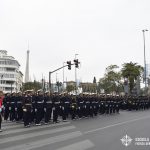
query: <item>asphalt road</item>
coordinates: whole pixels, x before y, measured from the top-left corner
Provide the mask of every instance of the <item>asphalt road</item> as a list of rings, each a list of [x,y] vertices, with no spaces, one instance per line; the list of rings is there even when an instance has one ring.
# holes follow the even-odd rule
[[[150,150],[150,109],[145,111],[121,111],[120,114],[106,115],[101,115],[97,117],[87,119],[83,119],[74,121],[69,120],[68,122],[56,124],[43,125],[38,127],[34,126],[29,128],[24,128],[22,124],[3,122],[2,127],[3,131],[0,135],[0,150],[27,150],[31,149],[42,150]],[[128,146],[123,145],[121,139],[128,137],[127,141],[131,141],[131,143],[127,143]],[[147,146],[144,144],[148,144]]]

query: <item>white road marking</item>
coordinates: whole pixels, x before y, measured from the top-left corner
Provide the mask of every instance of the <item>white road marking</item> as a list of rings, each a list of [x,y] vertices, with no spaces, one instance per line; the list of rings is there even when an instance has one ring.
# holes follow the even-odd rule
[[[94,147],[94,144],[89,140],[85,140],[80,142],[79,142],[63,147],[56,150],[84,150]]]
[[[36,126],[32,126],[29,128],[24,128],[23,124],[21,129],[20,127],[18,130],[18,128],[11,130],[6,130],[9,128],[5,127],[2,128],[3,132],[1,133],[0,134],[1,135],[11,134],[16,133],[28,131],[37,130],[47,128],[51,129],[51,127],[55,127],[65,125],[70,124],[70,122],[63,122],[65,123],[53,124],[48,125]],[[14,126],[13,128],[15,128]],[[9,129],[11,129],[10,127]]]
[[[143,117],[139,118],[126,121],[114,124],[103,127],[91,130],[83,132],[85,133],[83,134],[87,134],[91,133],[105,129],[112,127],[113,127],[117,126],[122,125],[133,122],[145,119],[150,118],[150,116],[145,116],[147,117]]]
[[[75,128],[75,126],[65,126],[67,127],[58,128],[56,129],[40,131],[32,133],[33,132],[24,134],[11,137],[8,137],[7,139],[7,137],[0,140],[0,144],[3,144],[8,142],[12,142],[20,140],[22,140],[30,138],[34,138],[35,136],[35,138],[42,135],[47,135],[56,133],[64,131],[70,130]]]
[[[65,134],[49,138],[43,139],[38,140],[38,141],[26,143],[27,144],[17,145],[12,145],[11,147],[2,149],[1,147],[1,150],[29,150],[42,147],[48,145],[55,143],[64,141],[78,137],[82,135],[83,134],[79,131],[75,131],[77,132],[72,132]]]

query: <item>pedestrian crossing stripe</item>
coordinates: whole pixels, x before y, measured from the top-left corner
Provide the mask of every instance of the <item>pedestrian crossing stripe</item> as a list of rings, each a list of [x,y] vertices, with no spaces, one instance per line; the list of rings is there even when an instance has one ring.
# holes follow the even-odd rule
[[[64,141],[71,139],[77,138],[78,137],[82,135],[83,134],[79,131],[74,131],[76,132],[69,132],[69,133],[56,136],[44,139],[39,140],[32,142],[31,142],[24,144],[18,145],[14,145],[8,148],[4,148],[0,150],[29,150],[42,147],[48,145]]]
[[[0,135],[4,135],[9,134],[23,132],[28,131],[37,130],[45,128],[50,128],[60,126],[67,125],[71,123],[69,122],[61,122],[63,123],[53,124],[38,126],[32,126],[29,128],[24,128],[23,125],[20,125],[21,128],[17,128],[18,126],[19,125],[15,125],[11,127],[9,126],[10,127],[6,127],[8,126],[4,127],[2,125],[2,129],[3,131],[4,132],[0,133]],[[12,129],[14,130],[9,130]]]
[[[46,135],[44,136],[49,135],[55,133],[56,133],[69,130],[74,129],[75,129],[75,126],[65,126],[67,127],[58,128],[50,130],[39,131],[34,133],[35,134],[31,133],[26,133],[19,135],[11,137],[7,137],[0,140],[0,144],[9,143],[7,142],[12,142],[20,140],[26,140],[24,139],[34,138],[35,136],[35,138],[39,136]]]
[[[80,142],[79,142],[63,147],[56,150],[84,150],[94,147],[94,144],[89,140],[85,140]]]

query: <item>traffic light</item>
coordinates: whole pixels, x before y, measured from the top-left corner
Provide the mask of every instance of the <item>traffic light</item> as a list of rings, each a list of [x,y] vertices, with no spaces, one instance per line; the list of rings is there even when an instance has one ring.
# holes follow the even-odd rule
[[[76,69],[77,68],[80,66],[78,65],[79,63],[78,59],[75,59],[74,61]]]
[[[67,61],[68,69],[71,70],[71,61]]]

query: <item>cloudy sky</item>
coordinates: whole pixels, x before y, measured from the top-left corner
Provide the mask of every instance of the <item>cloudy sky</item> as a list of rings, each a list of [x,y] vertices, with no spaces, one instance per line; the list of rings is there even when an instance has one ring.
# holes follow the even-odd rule
[[[36,80],[40,80],[43,74],[47,80],[48,78],[48,72],[54,70],[62,65],[65,61],[74,59],[75,54],[80,54],[76,57],[81,61],[81,66],[78,70],[78,78],[84,81],[92,81],[95,75],[97,79],[103,76],[106,67],[112,64],[115,64],[121,66],[121,64],[132,61],[143,65],[144,62],[143,57],[143,40],[142,29],[150,29],[150,0],[0,0],[0,49],[4,49],[8,51],[8,54],[13,56],[18,60],[21,65],[21,71],[25,74],[26,52],[28,48],[28,42],[29,40],[30,58],[30,76],[33,81],[35,75]],[[150,31],[145,33],[146,39],[146,54],[147,62],[150,63]],[[74,66],[71,71],[65,70],[65,79],[70,80],[74,80]],[[57,73],[57,78],[62,82],[62,70]],[[56,77],[56,73],[54,73],[52,79],[54,83]]]

